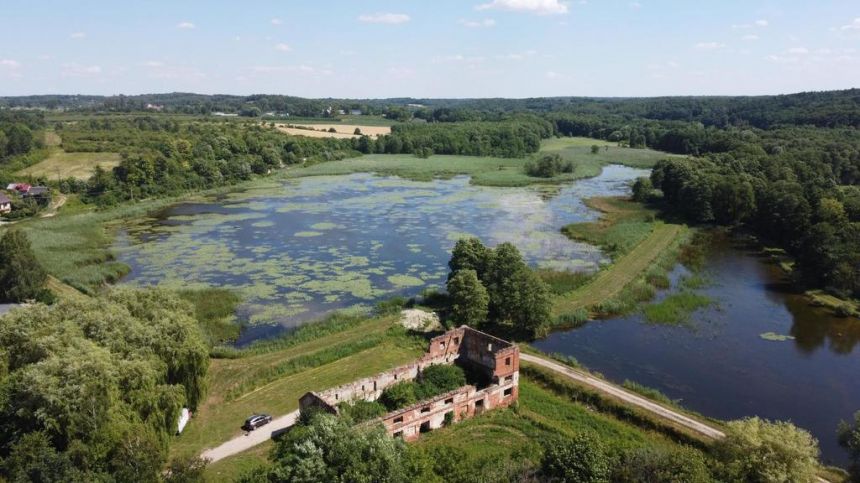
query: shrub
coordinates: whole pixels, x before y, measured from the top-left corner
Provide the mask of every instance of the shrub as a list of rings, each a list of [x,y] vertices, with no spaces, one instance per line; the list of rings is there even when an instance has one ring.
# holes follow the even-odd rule
[[[586,433],[580,433],[571,438],[558,438],[548,441],[545,446],[542,464],[542,471],[545,477],[562,481],[588,483],[608,482],[612,465],[606,450],[600,440]]]
[[[385,414],[388,411],[384,405],[376,401],[357,400],[352,402],[339,405],[339,411],[341,416],[346,418],[357,424],[377,418]]]
[[[378,400],[390,411],[409,406],[417,402],[417,398],[415,392],[415,384],[410,381],[404,381],[385,388]]]
[[[755,417],[727,423],[726,438],[717,442],[715,449],[718,457],[724,465],[725,478],[731,481],[755,481],[808,482],[814,479],[818,463],[819,450],[817,441],[807,431],[800,429],[788,422],[772,422]]]
[[[564,161],[559,154],[548,154],[543,156],[536,161],[529,161],[525,166],[525,171],[528,176],[546,178],[551,178],[563,173],[574,173],[574,164],[570,161]]]
[[[628,483],[650,483],[654,482],[667,483],[708,483],[713,481],[701,452],[691,448],[675,449],[671,450],[657,447],[646,447],[632,450],[625,454],[613,477],[613,481]]]

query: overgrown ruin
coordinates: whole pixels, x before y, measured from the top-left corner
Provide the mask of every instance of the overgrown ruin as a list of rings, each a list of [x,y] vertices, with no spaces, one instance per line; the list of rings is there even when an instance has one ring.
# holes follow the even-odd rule
[[[308,392],[299,401],[301,409],[316,407],[338,415],[338,404],[357,400],[376,401],[384,389],[397,383],[416,379],[426,367],[438,364],[456,364],[480,376],[484,384],[462,386],[457,389],[385,414],[379,419],[390,435],[409,441],[417,439],[421,433],[443,426],[447,421],[454,423],[496,408],[509,406],[518,399],[519,363],[519,348],[512,343],[466,326],[461,326],[432,339],[426,354],[416,361],[373,376],[320,392]]]

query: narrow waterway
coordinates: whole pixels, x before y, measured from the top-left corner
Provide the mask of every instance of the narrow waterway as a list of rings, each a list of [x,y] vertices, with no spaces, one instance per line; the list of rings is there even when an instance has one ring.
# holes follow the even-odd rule
[[[718,238],[708,249],[704,271],[709,284],[697,291],[713,299],[713,306],[695,312],[687,323],[677,326],[650,324],[639,314],[588,323],[581,328],[553,334],[533,345],[544,351],[571,355],[588,367],[619,383],[627,379],[655,388],[689,408],[708,416],[727,420],[756,415],[769,419],[788,420],[811,431],[820,441],[824,460],[844,465],[847,461],[844,451],[838,446],[835,433],[838,422],[860,409],[860,320],[833,317],[826,310],[810,307],[805,298],[793,292],[779,269],[756,255],[755,251],[739,242]],[[680,268],[673,273],[673,291],[679,290],[678,281],[684,270]]]

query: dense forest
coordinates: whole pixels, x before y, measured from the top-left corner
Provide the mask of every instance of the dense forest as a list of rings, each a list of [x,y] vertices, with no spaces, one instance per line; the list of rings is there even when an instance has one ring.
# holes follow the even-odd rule
[[[698,122],[708,127],[748,126],[767,129],[783,125],[809,125],[821,127],[860,127],[860,88],[840,91],[812,92],[770,96],[711,96],[628,98],[555,97],[516,99],[424,99],[402,98],[378,99],[310,99],[278,95],[259,95],[243,96],[179,93],[124,96],[46,95],[40,96],[0,97],[0,107],[50,109],[97,112],[141,112],[151,105],[161,106],[166,113],[207,114],[214,112],[238,113],[252,109],[257,113],[274,112],[311,117],[336,115],[338,110],[360,109],[363,114],[383,114],[401,120],[411,112],[418,118],[441,122],[492,120],[506,113],[522,112],[541,113],[559,112],[595,116],[606,116],[629,120],[638,119],[666,121]]]

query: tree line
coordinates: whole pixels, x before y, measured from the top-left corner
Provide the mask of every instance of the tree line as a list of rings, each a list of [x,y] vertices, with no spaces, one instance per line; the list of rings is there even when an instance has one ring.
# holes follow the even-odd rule
[[[511,157],[522,157],[540,150],[540,141],[553,135],[553,125],[547,121],[534,116],[520,116],[500,121],[465,122],[459,123],[418,123],[400,124],[393,126],[390,134],[373,139],[363,136],[353,141],[353,147],[358,151],[365,154],[375,153],[382,154],[415,154],[425,157],[422,153],[453,155]]]
[[[58,184],[61,191],[81,194],[83,201],[107,205],[127,200],[161,196],[231,184],[269,173],[272,169],[300,163],[340,159],[357,154],[352,148],[350,140],[289,136],[257,123],[181,121],[165,117],[146,116],[130,119],[97,119],[61,126],[62,146],[67,152],[120,152],[122,157],[120,164],[109,171],[97,167],[90,180],[65,179]]]

